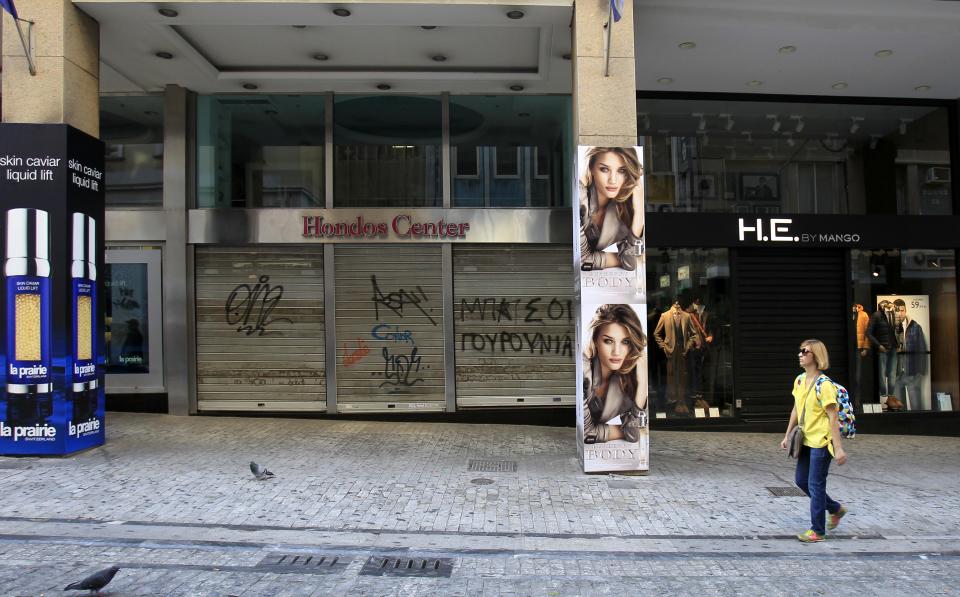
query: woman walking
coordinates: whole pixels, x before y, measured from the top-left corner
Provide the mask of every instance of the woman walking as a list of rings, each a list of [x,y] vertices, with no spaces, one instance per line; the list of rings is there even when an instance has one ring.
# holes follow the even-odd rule
[[[800,422],[803,439],[797,463],[795,482],[810,498],[811,528],[796,537],[803,543],[813,543],[825,540],[827,530],[833,530],[847,512],[846,508],[826,494],[826,482],[831,460],[836,459],[838,465],[843,465],[848,459],[842,447],[838,418],[837,390],[832,382],[822,373],[830,367],[826,346],[820,340],[812,339],[803,341],[799,350],[799,366],[805,370],[795,380],[793,388],[794,405],[785,436],[780,445],[782,449],[788,449],[791,430]]]

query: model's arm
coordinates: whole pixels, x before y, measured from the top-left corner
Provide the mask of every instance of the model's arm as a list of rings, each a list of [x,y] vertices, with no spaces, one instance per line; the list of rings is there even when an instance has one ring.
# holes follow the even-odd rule
[[[886,352],[886,348],[879,342],[875,335],[876,325],[876,319],[873,317],[871,317],[867,326],[866,335],[869,341],[882,352]]]

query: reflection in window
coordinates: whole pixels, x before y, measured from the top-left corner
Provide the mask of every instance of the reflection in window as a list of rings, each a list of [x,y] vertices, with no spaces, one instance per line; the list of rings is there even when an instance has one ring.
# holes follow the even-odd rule
[[[451,150],[456,166],[452,179],[453,204],[457,207],[552,207],[569,205],[568,166],[570,159],[570,100],[563,96],[452,96],[450,100],[450,120]]]
[[[203,207],[239,207],[243,208],[292,207],[325,207],[323,150],[324,146],[324,97],[320,95],[262,95],[232,96],[202,96],[198,101],[198,206]]]
[[[434,207],[442,205],[441,174],[442,107],[440,97],[394,96],[338,96],[334,97],[334,203],[336,207],[386,207],[391,206]]]
[[[960,409],[960,398],[956,352],[957,340],[956,266],[954,250],[920,250],[853,250],[851,254],[853,297],[851,312],[856,334],[856,344],[850,348],[856,355],[853,379],[849,389],[856,405],[863,413],[890,413],[906,411],[954,411]]]
[[[104,265],[104,284],[108,298],[106,308],[105,328],[106,332],[106,373],[150,373],[148,301],[148,265],[144,263],[115,263]]]
[[[708,100],[677,100],[639,99],[638,120],[647,165],[647,205],[649,211],[722,212],[750,214],[774,214],[781,213],[943,215],[952,213],[950,171],[948,111],[945,107]]]
[[[103,96],[100,101],[100,134],[105,146],[105,202],[108,207],[157,206],[162,204],[163,172],[163,97],[158,95],[145,96]]]
[[[729,259],[727,249],[651,249],[647,256],[649,363],[650,404],[656,418],[716,417],[733,415],[733,381],[732,374],[733,340],[729,291]]]

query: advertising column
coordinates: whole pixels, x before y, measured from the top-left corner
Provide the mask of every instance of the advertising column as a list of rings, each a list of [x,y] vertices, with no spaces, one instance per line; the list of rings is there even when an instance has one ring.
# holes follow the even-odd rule
[[[578,148],[577,196],[574,202],[574,224],[578,240],[574,249],[575,266],[578,273],[576,287],[579,310],[577,337],[577,386],[578,448],[584,472],[645,471],[649,469],[646,302],[644,245],[644,194],[642,152],[639,147],[598,147],[582,146]]]
[[[103,262],[103,142],[66,125],[4,124],[0,126],[0,204],[2,212],[3,281],[2,312],[0,360],[5,374],[0,400],[0,454],[65,454],[104,443],[103,344],[103,307],[98,270]]]

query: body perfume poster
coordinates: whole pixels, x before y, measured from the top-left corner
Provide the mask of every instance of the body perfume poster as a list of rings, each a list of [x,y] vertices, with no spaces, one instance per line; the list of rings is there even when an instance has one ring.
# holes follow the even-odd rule
[[[644,195],[642,151],[637,147],[604,147],[582,146],[578,149],[577,196],[574,205],[574,225],[577,232],[574,255],[577,272],[576,293],[579,308],[577,360],[578,379],[577,430],[578,451],[585,472],[646,471],[649,467],[646,306],[644,241]]]
[[[0,400],[0,454],[65,454],[104,443],[102,280],[99,274],[103,258],[103,142],[65,125],[2,124],[0,130],[0,194],[2,201],[3,292],[0,324],[4,378]]]

